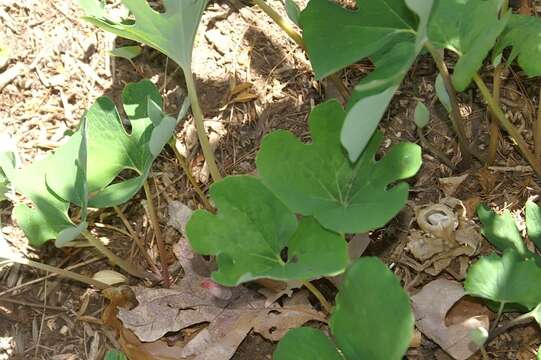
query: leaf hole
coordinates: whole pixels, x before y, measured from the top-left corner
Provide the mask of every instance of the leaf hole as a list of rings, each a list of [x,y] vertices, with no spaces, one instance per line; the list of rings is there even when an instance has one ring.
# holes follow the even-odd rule
[[[287,262],[288,262],[288,247],[284,247],[281,251],[280,253],[280,257],[282,261]]]

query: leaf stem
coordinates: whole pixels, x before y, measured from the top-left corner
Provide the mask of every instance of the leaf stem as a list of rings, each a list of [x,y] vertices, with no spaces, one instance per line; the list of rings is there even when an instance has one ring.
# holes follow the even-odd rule
[[[206,133],[204,122],[204,116],[200,106],[198,95],[193,73],[191,72],[185,72],[185,79],[189,96],[190,98],[192,111],[196,130],[203,154],[212,177],[215,182],[221,180],[222,177],[218,168],[214,154],[210,144],[209,139]]]
[[[540,88],[539,100],[537,116],[534,131],[535,153],[535,155],[538,161],[541,161],[541,90]]]
[[[162,279],[166,288],[169,288],[171,284],[169,272],[167,264],[167,258],[166,254],[164,241],[162,235],[158,217],[154,206],[152,194],[147,180],[144,183],[144,189],[147,201],[147,206],[150,219],[154,232],[158,249],[161,265]]]
[[[262,11],[266,13],[300,48],[302,48],[306,53],[307,49],[305,43],[301,34],[295,30],[290,21],[285,18],[277,12],[264,1],[266,0],[253,0],[256,5],[260,7]],[[337,89],[345,102],[348,100],[351,94],[338,75],[338,73],[335,73],[328,76],[328,79],[334,83]]]
[[[490,134],[490,138],[488,150],[487,165],[491,165],[495,162],[497,154],[497,150],[500,136],[501,136],[497,120],[493,114],[491,114]],[[502,63],[497,65],[494,71],[493,78],[493,96],[496,103],[500,108],[500,97],[501,79],[501,75],[506,65]]]
[[[473,78],[481,93],[488,105],[489,109],[499,123],[515,141],[523,155],[529,163],[538,176],[541,176],[541,166],[533,153],[529,150],[526,142],[515,127],[507,118],[493,97],[490,91],[484,82],[478,74],[475,74]]]
[[[7,255],[10,256],[6,259],[10,262],[17,263],[35,268],[41,270],[52,273],[77,281],[84,283],[88,285],[93,286],[101,290],[105,289],[109,287],[109,285],[97,280],[79,274],[68,270],[37,262],[24,258],[16,256],[11,256]]]
[[[487,344],[492,340],[506,331],[515,326],[528,323],[535,319],[535,309],[527,313],[521,315],[509,321],[500,327],[492,329],[489,335],[485,344]]]
[[[138,269],[134,265],[112,253],[97,237],[88,231],[84,231],[82,234],[89,242],[93,246],[104,255],[107,257],[112,264],[118,266],[124,270],[131,275],[143,279],[147,277]]]
[[[328,314],[331,314],[332,310],[332,307],[328,302],[320,291],[309,281],[303,281],[302,283],[318,300]]]
[[[458,139],[459,145],[465,156],[467,162],[469,162],[472,155],[481,161],[481,157],[469,148],[469,142],[467,139],[462,117],[460,113],[456,92],[452,83],[450,74],[443,58],[440,53],[431,42],[426,41],[424,45],[431,55],[434,60],[439,72],[441,75],[445,88],[449,96],[451,107],[451,114],[450,118]]]

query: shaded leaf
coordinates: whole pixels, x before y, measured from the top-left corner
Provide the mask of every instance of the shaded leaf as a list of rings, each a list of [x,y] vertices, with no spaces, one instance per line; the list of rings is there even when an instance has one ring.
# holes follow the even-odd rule
[[[287,209],[281,201],[257,179],[249,176],[239,176],[227,178],[211,186],[210,195],[219,210],[217,216],[203,210],[195,211],[185,229],[193,249],[200,254],[217,256],[219,269],[212,274],[213,279],[222,285],[231,286],[259,278],[266,278],[278,280],[300,279],[307,280],[326,275],[338,274],[343,271],[347,263],[346,242],[342,237],[321,227],[317,221],[309,217],[303,218],[298,224],[295,215]],[[282,258],[285,250],[288,258]]]
[[[6,133],[0,133],[0,201],[6,199],[5,195],[9,192],[10,186],[9,187],[10,181],[17,166],[17,149],[16,145],[14,141],[10,135]]]
[[[531,241],[535,244],[538,249],[541,249],[541,208],[534,202],[529,200],[526,204],[526,224],[528,236]]]
[[[111,56],[123,58],[129,60],[131,60],[141,54],[142,50],[143,49],[139,46],[126,46],[122,47],[116,48],[109,52]]]
[[[409,186],[403,182],[394,184],[399,180],[414,176],[421,164],[421,150],[417,145],[409,143],[396,144],[380,161],[375,161],[375,154],[382,140],[381,133],[375,134],[362,156],[354,163],[350,162],[340,144],[339,135],[346,113],[335,100],[317,106],[310,115],[309,124],[313,142],[309,144],[303,144],[292,134],[286,131],[277,131],[265,137],[256,161],[259,173],[264,183],[293,211],[308,216],[314,216],[324,227],[339,232],[351,233],[364,232],[383,226],[403,207],[407,199]]]
[[[109,350],[106,354],[104,360],[127,360],[126,356],[120,351],[116,350]]]
[[[273,360],[295,360],[304,359],[333,360],[342,360],[344,359],[337,350],[334,344],[322,331],[311,328],[304,327],[290,330],[284,338],[279,343],[273,355]]]
[[[346,273],[345,280],[336,298],[336,305],[330,320],[330,328],[338,348],[345,359],[398,360],[404,356],[412,337],[414,321],[407,295],[400,285],[399,279],[377,258],[361,258],[352,265]],[[288,333],[279,344],[275,356],[276,360],[303,359],[309,359],[336,360],[341,358],[338,352],[331,349],[332,342],[323,338],[323,334],[319,330],[305,329],[301,330],[297,329]],[[304,354],[315,354],[309,348],[313,346],[320,352],[322,356],[295,357],[299,353]]]
[[[477,213],[481,222],[483,223],[482,233],[498,250],[503,251],[509,249],[514,249],[519,255],[526,256],[530,253],[525,246],[521,235],[516,226],[515,220],[509,211],[505,210],[501,215],[497,214],[486,207],[482,205],[477,208]]]
[[[435,88],[436,94],[439,100],[444,106],[449,113],[451,113],[452,109],[451,103],[448,92],[447,91],[444,84],[441,74],[439,74],[436,78],[435,84]]]
[[[422,102],[418,101],[414,112],[414,121],[417,127],[421,128],[425,127],[428,123],[430,118],[430,114],[428,109],[427,108]]]
[[[202,14],[207,4],[207,0],[184,1],[180,0],[164,0],[165,12],[160,13],[152,9],[147,1],[135,0],[121,0],[134,16],[135,20],[126,20],[122,22],[117,22],[108,17],[105,10],[100,4],[98,0],[79,0],[79,4],[86,14],[85,19],[96,26],[122,37],[143,43],[163,53],[175,61],[186,72],[190,72],[193,43]]]
[[[538,60],[541,55],[541,20],[537,17],[512,14],[504,31],[494,49],[494,57],[500,56],[505,48],[512,47],[512,50],[508,60],[509,63],[516,59],[528,76],[541,76],[541,64]]]
[[[500,18],[499,13],[502,0],[436,0],[428,27],[428,38],[437,47],[449,49],[458,55],[459,59],[455,66],[452,78],[453,84],[458,91],[464,91],[470,83],[474,75],[479,69],[505,27],[510,16],[506,15]]]
[[[504,252],[502,258],[494,254],[482,258],[470,267],[466,279],[464,286],[467,293],[474,296],[480,297],[501,303],[516,303],[531,309],[541,303],[541,287],[532,285],[541,283],[541,268],[538,267],[533,259],[524,260],[514,249],[509,249]]]
[[[301,10],[294,0],[285,0],[285,5],[286,13],[288,17],[292,22],[298,26],[300,26],[300,22],[299,22]]]

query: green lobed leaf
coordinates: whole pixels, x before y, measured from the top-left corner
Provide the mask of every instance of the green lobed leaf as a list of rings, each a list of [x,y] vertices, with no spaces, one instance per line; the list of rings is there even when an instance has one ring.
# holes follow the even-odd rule
[[[428,27],[428,38],[435,46],[448,49],[459,55],[459,59],[454,68],[452,80],[455,87],[458,91],[464,91],[469,85],[474,75],[480,68],[484,60],[494,46],[498,37],[504,29],[509,18],[507,15],[499,17],[502,0],[436,0]]]
[[[301,11],[299,7],[294,0],[285,0],[285,5],[286,13],[288,17],[292,22],[298,26],[300,26],[300,22],[299,22]]]
[[[428,123],[430,118],[430,114],[428,109],[427,108],[422,102],[418,101],[414,112],[414,121],[417,127],[420,128],[424,128]]]
[[[111,56],[122,58],[129,60],[131,60],[141,54],[142,50],[143,49],[139,46],[126,46],[122,47],[116,48],[109,52]]]
[[[194,213],[187,225],[187,236],[194,250],[200,254],[217,256],[218,270],[211,275],[215,281],[226,286],[235,286],[243,282],[261,278],[281,280],[301,279],[307,280],[326,275],[340,274],[347,264],[347,253],[345,240],[337,234],[324,229],[313,218],[307,217],[297,223],[296,216],[268,189],[258,179],[248,176],[233,176],[211,185],[210,196],[218,209],[217,215],[199,209]],[[281,257],[287,249],[287,260]]]
[[[526,204],[526,223],[527,231],[529,239],[533,242],[538,249],[541,249],[541,208],[537,204],[530,200]]]
[[[350,162],[340,143],[339,134],[346,114],[337,101],[332,100],[322,104],[313,109],[309,119],[309,125],[313,143],[304,145],[292,134],[286,131],[277,131],[264,137],[256,162],[258,170],[263,182],[294,212],[314,217],[326,228],[342,233],[350,233],[365,232],[385,225],[404,206],[408,196],[409,187],[407,183],[398,181],[415,175],[421,164],[421,148],[413,143],[404,143],[393,146],[381,160],[375,161],[375,155],[382,140],[382,133],[376,133],[359,159],[355,163]]]
[[[156,49],[171,58],[186,72],[190,72],[193,44],[198,26],[203,12],[209,0],[164,0],[165,12],[160,13],[152,9],[147,1],[137,0],[121,0],[134,16],[136,20],[126,20],[122,22],[117,22],[108,17],[105,9],[100,5],[99,0],[78,0],[79,4],[86,14],[85,19],[96,26],[122,37],[143,43]]]
[[[541,76],[541,64],[539,60],[541,56],[541,21],[538,17],[512,14],[502,35],[494,48],[494,58],[500,57],[505,49],[511,46],[512,50],[508,61],[511,62],[517,58],[519,64],[528,76]]]
[[[280,342],[274,355],[274,360],[310,360],[314,359],[329,360],[345,359],[396,360],[402,359],[409,346],[413,332],[414,320],[408,296],[393,273],[378,258],[360,258],[347,271],[340,290],[336,298],[336,305],[330,319],[330,329],[343,358],[334,347],[333,343],[318,330],[306,328],[290,330]]]
[[[513,249],[507,249],[501,258],[494,254],[489,256],[483,257],[469,268],[464,286],[466,291],[469,295],[480,297],[501,303],[516,303],[526,307],[530,310],[541,303],[541,287],[534,285],[541,283],[541,268],[537,266],[534,259],[525,259]]]
[[[504,251],[508,249],[514,249],[519,254],[524,257],[530,254],[524,243],[521,235],[516,226],[515,220],[509,211],[505,210],[501,215],[497,214],[483,205],[480,205],[477,209],[477,214],[483,225],[482,233],[489,241],[493,245],[500,251]]]
[[[289,330],[278,344],[273,356],[273,360],[345,360],[337,350],[333,342],[321,331],[316,329],[305,327]]]

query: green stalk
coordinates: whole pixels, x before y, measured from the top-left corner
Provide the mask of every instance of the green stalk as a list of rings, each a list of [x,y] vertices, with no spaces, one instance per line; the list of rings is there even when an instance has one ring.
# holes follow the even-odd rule
[[[309,281],[303,281],[302,283],[318,300],[327,313],[330,315],[332,311],[332,307],[328,302],[320,291]]]
[[[84,231],[82,234],[89,242],[93,246],[104,255],[107,257],[112,264],[118,266],[124,270],[131,275],[142,279],[146,278],[144,274],[137,268],[129,262],[119,257],[110,251],[98,238],[88,231]]]
[[[541,166],[533,153],[529,150],[526,142],[512,123],[508,120],[496,101],[492,96],[491,92],[478,74],[475,74],[473,78],[483,97],[487,103],[490,111],[500,124],[514,140],[517,144],[521,152],[538,176],[541,176]]]
[[[501,135],[499,129],[498,122],[494,115],[491,116],[490,133],[490,139],[489,143],[488,152],[487,164],[491,165],[495,162],[496,158],[499,139]],[[493,78],[493,95],[494,99],[500,108],[500,99],[501,77],[502,72],[505,67],[506,66],[502,63],[495,67]]]
[[[189,96],[190,98],[192,111],[196,130],[203,154],[212,177],[215,182],[221,180],[222,177],[218,168],[214,154],[210,146],[209,139],[206,133],[204,123],[204,116],[200,106],[196,85],[194,79],[193,73],[189,72],[185,72],[185,79]]]
[[[441,74],[444,85],[449,97],[451,105],[451,114],[450,118],[454,129],[458,139],[459,145],[465,157],[468,163],[472,155],[482,161],[482,157],[470,149],[468,140],[467,139],[462,117],[460,113],[456,92],[452,83],[450,74],[442,56],[434,46],[433,44],[428,41],[424,45],[431,55],[434,60],[440,74]]]
[[[51,273],[57,274],[64,277],[93,286],[98,289],[102,290],[108,288],[110,286],[102,282],[79,274],[71,271],[45,264],[33,261],[25,258],[15,256],[11,256],[7,258],[8,263],[9,262],[17,263],[28,266]]]
[[[538,110],[537,115],[536,122],[534,126],[534,132],[535,152],[536,157],[540,162],[541,160],[541,90],[540,88],[539,99]]]
[[[152,194],[147,180],[144,183],[144,189],[147,201],[147,205],[148,211],[150,217],[150,221],[154,230],[157,245],[160,258],[161,266],[162,279],[166,288],[169,288],[171,284],[169,272],[167,264],[167,259],[163,237],[162,235],[158,217],[154,206]]]

